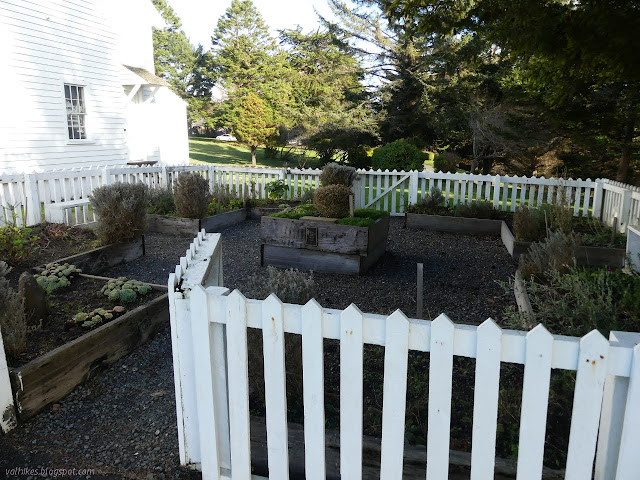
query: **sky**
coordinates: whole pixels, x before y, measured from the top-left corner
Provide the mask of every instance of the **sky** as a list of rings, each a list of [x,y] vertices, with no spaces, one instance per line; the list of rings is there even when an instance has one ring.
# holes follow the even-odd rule
[[[299,24],[305,32],[317,29],[319,25],[314,8],[325,17],[331,18],[330,10],[325,0],[253,0],[254,4],[275,36],[278,29],[295,28]],[[210,39],[219,18],[231,4],[231,0],[168,0],[168,4],[172,7],[183,23],[183,29],[192,44],[196,46],[201,43],[207,51],[211,46]]]

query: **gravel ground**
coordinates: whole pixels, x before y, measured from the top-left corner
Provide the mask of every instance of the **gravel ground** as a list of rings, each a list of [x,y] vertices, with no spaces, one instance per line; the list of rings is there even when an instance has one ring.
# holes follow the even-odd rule
[[[7,477],[12,478],[53,478],[53,474],[41,475],[40,468],[93,469],[93,475],[64,477],[112,479],[200,478],[200,474],[179,468],[170,336],[168,328],[146,345],[79,387],[59,403],[0,439],[0,478],[9,473],[6,469],[21,467],[36,469],[38,473]],[[462,236],[402,229],[402,219],[392,219],[386,256],[368,273],[360,277],[316,274],[317,298],[324,307],[345,308],[353,301],[364,312],[388,314],[399,308],[411,317],[416,311],[415,295],[416,263],[424,262],[425,280],[425,318],[433,318],[444,312],[455,322],[478,324],[490,316],[499,321],[503,308],[514,303],[513,296],[505,292],[494,280],[505,280],[515,272],[515,265],[498,238]],[[239,289],[248,297],[254,296],[257,288],[250,276],[264,277],[266,269],[259,268],[259,221],[248,221],[224,231],[223,240],[225,286]],[[153,283],[165,284],[168,276],[188,247],[192,238],[172,237],[151,234],[146,236],[146,257],[107,272],[104,276],[126,276]]]

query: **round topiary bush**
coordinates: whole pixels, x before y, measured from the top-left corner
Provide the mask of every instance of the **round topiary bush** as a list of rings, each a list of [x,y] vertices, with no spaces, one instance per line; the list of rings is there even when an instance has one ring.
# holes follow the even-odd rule
[[[357,175],[355,168],[337,163],[330,163],[323,167],[320,179],[322,186],[335,185],[342,185],[350,187]]]
[[[329,185],[318,188],[315,192],[314,199],[314,204],[321,216],[333,218],[343,218],[349,216],[349,197],[352,193],[350,189],[345,185]]]
[[[425,161],[428,159],[428,155],[420,150],[415,146],[403,140],[398,140],[387,144],[374,150],[372,158],[372,165],[374,169],[402,170],[406,171],[413,170],[423,171]]]
[[[199,219],[206,216],[211,196],[208,180],[197,173],[192,173],[184,172],[179,174],[174,190],[174,199],[178,216]]]

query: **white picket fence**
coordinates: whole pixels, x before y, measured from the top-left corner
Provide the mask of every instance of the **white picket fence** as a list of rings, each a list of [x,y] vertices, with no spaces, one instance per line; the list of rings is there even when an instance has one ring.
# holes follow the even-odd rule
[[[220,234],[199,234],[169,280],[169,290],[181,464],[202,469],[203,479],[252,479],[248,371],[247,328],[262,329],[269,479],[278,480],[289,478],[288,437],[284,342],[284,332],[302,336],[305,472],[308,479],[326,479],[323,339],[340,341],[340,477],[351,480],[362,478],[363,402],[363,347],[366,343],[385,347],[380,479],[402,479],[408,351],[430,352],[426,479],[447,480],[449,465],[453,357],[476,359],[471,462],[471,479],[492,479],[494,472],[500,369],[502,363],[523,364],[524,370],[517,466],[517,479],[540,479],[542,475],[551,368],[577,371],[565,479],[573,480],[591,479],[595,461],[595,479],[640,479],[640,407],[640,335],[614,331],[609,342],[596,330],[581,338],[552,335],[541,325],[528,332],[500,329],[490,318],[479,326],[453,324],[444,313],[433,321],[409,319],[400,310],[387,317],[363,313],[353,304],[343,311],[323,308],[313,299],[305,305],[283,304],[274,294],[265,300],[246,299],[238,290],[231,293],[222,286]]]
[[[449,206],[461,203],[489,202],[499,209],[513,211],[520,205],[535,207],[547,203],[563,202],[572,209],[575,215],[592,215],[609,225],[616,224],[618,230],[624,232],[627,225],[640,223],[640,189],[605,179],[591,180],[459,174],[443,173],[359,170],[353,189],[357,208],[366,207],[389,211],[393,215],[403,215],[409,205],[419,202],[427,196],[433,187],[440,188]],[[237,167],[213,165],[192,165],[188,166],[120,166],[96,168],[83,168],[26,174],[0,174],[0,226],[15,214],[18,224],[35,225],[44,220],[72,224],[88,223],[95,220],[88,199],[94,188],[116,182],[143,183],[152,188],[173,186],[178,173],[185,171],[199,172],[208,179],[211,187],[220,186],[228,187],[243,197],[267,198],[265,186],[275,180],[283,180],[288,187],[285,199],[299,198],[305,190],[318,188],[320,169],[290,169]]]

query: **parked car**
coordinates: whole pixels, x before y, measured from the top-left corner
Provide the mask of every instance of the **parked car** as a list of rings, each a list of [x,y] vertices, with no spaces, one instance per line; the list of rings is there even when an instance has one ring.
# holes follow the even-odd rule
[[[237,141],[237,138],[234,136],[230,134],[223,134],[216,137],[215,136],[216,140],[225,141]]]

